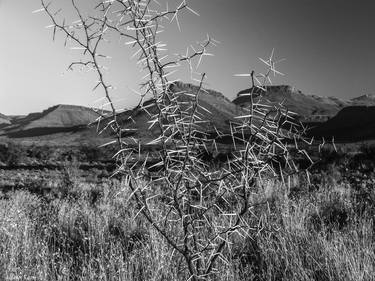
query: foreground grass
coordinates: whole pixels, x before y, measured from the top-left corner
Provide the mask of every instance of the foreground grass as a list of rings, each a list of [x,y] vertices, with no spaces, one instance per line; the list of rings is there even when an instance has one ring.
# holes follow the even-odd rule
[[[72,183],[69,191],[52,198],[38,196],[27,191],[16,191],[8,194],[0,202],[0,280],[186,280],[187,273],[180,258],[174,254],[162,238],[153,231],[150,226],[139,217],[135,219],[136,211],[132,203],[128,201],[129,191],[121,182],[114,180],[100,184]],[[375,208],[374,193],[370,188],[365,196],[358,197],[358,193],[346,186],[335,183],[322,185],[318,190],[310,191],[297,181],[292,190],[274,182],[259,187],[252,198],[254,202],[266,202],[252,207],[254,230],[252,237],[245,239],[235,238],[232,246],[227,253],[227,262],[220,265],[221,271],[214,280],[375,280],[375,241],[373,216]]]

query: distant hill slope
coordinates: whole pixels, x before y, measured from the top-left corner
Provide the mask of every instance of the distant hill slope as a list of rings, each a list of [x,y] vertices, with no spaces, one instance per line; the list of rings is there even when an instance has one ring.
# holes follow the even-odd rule
[[[375,95],[367,94],[365,95],[364,95],[354,98],[350,100],[352,106],[375,106]]]
[[[374,113],[375,103],[375,95],[365,95],[346,101],[333,97],[322,97],[315,95],[307,95],[290,86],[283,85],[266,87],[267,92],[262,92],[258,89],[254,90],[254,100],[273,105],[283,103],[289,110],[298,114],[301,121],[310,126],[309,135],[319,137],[329,137],[333,136],[337,139],[350,141],[375,138],[375,117]],[[66,105],[57,105],[38,113],[32,113],[26,116],[10,116],[0,115],[0,136],[14,138],[37,138],[42,136],[51,140],[65,134],[67,139],[81,140],[85,138],[97,138],[96,125],[89,129],[86,125],[96,120],[99,115],[91,109],[82,106]],[[222,94],[213,90],[201,90],[198,95],[198,102],[206,110],[200,109],[198,111],[202,120],[209,121],[200,124],[201,130],[210,134],[216,132],[215,128],[225,134],[230,132],[229,122],[236,121],[235,117],[244,114],[242,107],[248,105],[250,100],[248,95],[253,89],[247,89],[238,93],[237,98],[232,102]],[[118,114],[118,118],[123,128],[131,130],[125,132],[123,136],[135,136],[145,142],[152,140],[158,134],[156,125],[150,130],[149,113],[156,113],[156,107],[152,99],[144,103],[143,108],[139,107]],[[190,84],[177,82],[170,87],[176,94],[177,98],[187,106],[191,106],[192,96],[188,94],[197,92],[200,87]],[[111,132],[103,133],[99,138],[103,139],[111,137]],[[104,120],[101,125],[105,124]]]
[[[198,96],[198,104],[206,109],[198,109],[198,116],[203,120],[208,121],[208,122],[200,124],[202,130],[208,133],[214,133],[216,129],[224,133],[228,133],[230,131],[229,122],[235,120],[235,116],[240,115],[242,109],[237,106],[221,93],[211,90],[204,89],[199,91]],[[154,104],[155,101],[151,99],[145,102],[143,105],[147,109],[135,108],[120,114],[118,118],[122,121],[123,127],[132,131],[127,135],[136,135],[138,138],[152,140],[158,133],[157,125],[150,129],[149,128],[151,124],[148,113],[153,114],[157,112],[156,106]],[[171,86],[171,90],[178,95],[178,99],[187,106],[189,106],[189,101],[192,101],[192,97],[188,93],[196,93],[199,89],[199,87],[194,85],[180,82],[176,82]],[[129,118],[131,115],[131,121]]]
[[[367,140],[371,139],[375,139],[375,106],[351,106],[343,109],[335,116],[331,119],[324,123],[309,130],[309,135],[317,137],[321,137],[330,138],[334,137],[336,141],[348,142]]]
[[[332,97],[322,97],[315,95],[308,95],[304,94],[299,90],[287,85],[282,85],[278,86],[266,86],[266,93],[258,88],[252,89],[252,88],[241,91],[234,100],[233,103],[239,106],[244,106],[248,105],[250,101],[249,95],[253,90],[255,102],[260,100],[264,103],[276,105],[281,103],[291,111],[297,113],[302,121],[316,121],[320,122],[325,121],[334,116],[342,108],[349,105],[348,102]]]
[[[11,123],[10,120],[11,119],[7,116],[0,113],[0,127]]]
[[[375,95],[365,95],[349,100],[343,100],[336,97],[324,97],[316,95],[311,95],[305,94],[299,90],[287,85],[282,85],[278,86],[266,86],[266,92],[262,91],[258,88],[253,89],[251,88],[239,92],[233,102],[237,105],[241,106],[245,106],[249,104],[249,94],[253,91],[255,100],[258,101],[262,97],[263,102],[266,102],[275,105],[282,102],[288,109],[298,114],[302,122],[325,122],[334,116],[342,109],[349,106],[375,106]]]
[[[78,133],[82,135],[87,134],[91,136],[95,133],[96,128],[87,128],[87,124],[96,120],[98,116],[93,110],[82,106],[64,105],[57,105],[47,109],[42,112],[28,114],[27,116],[14,118],[11,124],[7,123],[5,127],[0,130],[0,135],[16,138],[26,138],[50,135],[61,133]],[[217,130],[227,133],[230,131],[229,126],[230,121],[235,121],[234,117],[241,114],[242,109],[234,104],[221,93],[211,90],[204,90],[200,89],[198,96],[199,105],[206,108],[197,110],[202,120],[206,120],[209,122],[201,123],[202,130],[208,133],[213,133]],[[157,127],[155,126],[150,130],[149,113],[155,113],[156,109],[153,99],[145,102],[143,106],[148,108],[145,110],[138,107],[119,114],[118,119],[124,128],[133,130],[123,136],[131,136],[136,135],[140,140],[149,141],[157,135]],[[187,84],[180,82],[176,82],[171,86],[171,90],[177,94],[179,100],[189,106],[189,102],[193,98],[188,94],[199,91],[199,87],[191,84]],[[104,138],[109,137],[109,131],[101,136]],[[105,121],[101,121],[101,126],[105,125]],[[132,119],[128,118],[132,115]]]
[[[322,137],[332,139],[333,136],[336,141],[345,142],[351,142],[375,139],[375,95],[364,95],[348,100],[344,100],[334,97],[323,97],[315,95],[308,95],[290,86],[284,85],[278,86],[267,86],[265,92],[258,88],[252,89],[247,89],[239,92],[233,103],[241,107],[248,106],[250,103],[249,93],[253,92],[253,98],[255,102],[261,101],[263,103],[274,105],[281,103],[290,110],[298,114],[300,121],[304,123],[309,128],[307,132],[310,137],[320,138]]]
[[[3,133],[6,135],[16,137],[24,137],[49,134],[51,133],[66,132],[70,130],[76,130],[80,127],[84,127],[91,122],[95,121],[98,116],[98,114],[91,109],[82,106],[68,105],[57,105],[47,109],[39,113],[32,113],[24,117],[14,119],[11,124],[3,128]]]
[[[226,97],[221,93],[213,90],[206,89],[199,91],[198,98],[198,104],[210,112],[208,112],[202,109],[197,110],[201,116],[203,120],[209,121],[205,127],[209,130],[215,130],[212,128],[216,127],[219,130],[224,131],[228,131],[230,122],[236,119],[233,119],[243,111],[239,108]],[[200,88],[194,85],[178,82],[173,85],[172,90],[175,92],[192,92],[196,93]],[[185,100],[192,99],[185,95],[181,97]]]

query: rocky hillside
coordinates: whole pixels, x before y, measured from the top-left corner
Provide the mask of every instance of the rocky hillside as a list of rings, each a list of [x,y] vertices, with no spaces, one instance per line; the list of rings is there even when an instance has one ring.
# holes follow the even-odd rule
[[[250,101],[249,95],[253,92],[253,98],[257,101],[272,105],[277,105],[281,103],[291,111],[297,113],[301,121],[308,122],[323,122],[334,116],[339,110],[348,105],[348,103],[337,98],[329,97],[322,97],[315,95],[307,95],[296,89],[290,86],[284,85],[279,86],[266,86],[266,93],[258,88],[252,89],[252,88],[241,91],[233,101],[236,105],[243,107],[248,105]]]
[[[375,95],[365,95],[349,100],[343,100],[336,97],[324,97],[322,96],[305,94],[301,91],[287,85],[282,85],[278,86],[266,86],[266,93],[258,88],[253,89],[251,88],[239,92],[233,102],[241,107],[249,105],[250,100],[249,95],[252,91],[255,101],[261,101],[268,104],[275,105],[282,103],[290,110],[298,114],[301,121],[303,122],[312,123],[316,122],[320,123],[328,120],[335,116],[341,109],[351,106],[375,106]]]
[[[60,132],[65,132],[82,127],[86,127],[90,123],[96,120],[100,116],[91,109],[82,106],[68,105],[57,105],[47,109],[42,112],[28,114],[27,116],[13,119],[7,126],[3,127],[3,134],[8,136],[19,137],[43,135]]]
[[[375,106],[375,95],[367,94],[365,95],[364,95],[354,98],[350,100],[352,106]]]
[[[239,115],[242,111],[240,107],[237,106],[222,94],[212,90],[200,90],[198,94],[198,102],[201,108],[196,111],[202,120],[208,121],[200,124],[202,130],[209,133],[216,131],[215,128],[220,131],[226,133],[230,130],[229,126],[230,122],[235,120],[235,116]],[[121,114],[120,117],[123,123],[123,127],[129,130],[127,135],[135,135],[139,138],[144,139],[149,139],[154,137],[157,133],[157,127],[155,126],[150,129],[149,114],[153,114],[157,112],[153,99],[144,102],[143,106],[146,110],[137,107]],[[171,86],[171,90],[176,93],[178,99],[188,108],[193,98],[190,93],[197,93],[200,88],[194,85],[177,82]]]
[[[7,125],[11,123],[10,120],[11,119],[7,116],[0,113],[0,127],[4,127],[2,126]]]
[[[289,110],[298,114],[298,119],[310,127],[309,135],[319,137],[330,137],[335,136],[336,139],[349,140],[361,140],[375,137],[375,95],[364,95],[347,101],[334,97],[323,97],[315,95],[308,95],[290,86],[283,85],[279,86],[267,86],[265,92],[258,89],[247,89],[239,92],[233,102],[217,91],[201,89],[198,94],[198,102],[201,108],[197,112],[203,122],[199,122],[200,130],[209,133],[215,133],[217,129],[225,134],[230,132],[230,121],[236,121],[235,117],[245,113],[242,108],[250,103],[249,93],[253,93],[253,101],[273,105],[284,104]],[[0,114],[0,136],[14,138],[37,137],[48,137],[48,140],[66,137],[69,133],[69,139],[97,138],[96,128],[88,128],[87,125],[97,119],[99,115],[91,109],[86,107],[69,105],[57,105],[38,113],[32,113],[26,116],[17,116],[11,117]],[[143,107],[138,107],[119,114],[118,118],[124,129],[124,136],[130,137],[135,136],[145,142],[152,140],[158,135],[157,126],[151,126],[149,115],[158,112],[153,99],[144,102]],[[177,82],[171,86],[171,90],[176,94],[176,98],[182,102],[185,108],[191,107],[194,96],[192,93],[197,93],[199,89],[196,85]],[[111,137],[111,133],[109,131],[100,136],[101,139]]]
[[[331,119],[324,123],[318,126],[313,127],[309,132],[309,135],[316,137],[323,137],[330,140],[333,136],[336,141],[346,142],[359,141],[366,140],[375,139],[375,106],[351,106],[343,109],[335,116]]]

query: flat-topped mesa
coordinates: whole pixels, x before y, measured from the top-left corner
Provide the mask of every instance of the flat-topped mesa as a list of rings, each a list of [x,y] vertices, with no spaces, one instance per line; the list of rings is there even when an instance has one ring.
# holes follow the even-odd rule
[[[375,94],[366,94],[355,98],[353,98],[350,100],[353,105],[371,106],[375,106]]]
[[[254,101],[263,103],[269,105],[277,106],[281,104],[289,110],[297,114],[298,119],[303,122],[323,122],[334,116],[346,103],[340,100],[328,97],[322,97],[315,95],[307,95],[294,87],[287,85],[279,85],[271,86],[273,85],[264,87],[265,91],[257,87],[244,90],[239,92],[233,102],[238,106],[243,107],[250,106],[251,100],[248,94],[253,93],[253,97]]]
[[[42,127],[71,127],[83,125],[86,125],[96,120],[98,114],[91,109],[83,106],[59,104],[60,105],[53,106],[39,113],[32,113],[23,118],[18,119],[16,123],[24,129],[28,129]]]
[[[278,94],[282,93],[283,96],[287,96],[293,93],[299,94],[303,93],[301,91],[297,91],[294,87],[287,85],[269,85],[271,86],[266,86],[261,88],[259,87],[254,87],[240,91],[237,95],[237,96],[233,101],[234,104],[241,106],[241,107],[248,106],[251,100],[250,97],[251,93],[254,97],[264,96],[262,97],[267,97],[274,94]]]
[[[198,111],[205,115],[205,118],[213,123],[218,128],[225,124],[229,124],[229,120],[233,120],[235,116],[239,115],[239,109],[225,96],[220,92],[208,89],[201,89],[197,86],[192,84],[180,82],[176,82],[171,85],[171,90],[174,92],[198,93],[198,100],[199,104],[210,112],[209,114],[207,111],[198,109]],[[191,99],[191,96],[185,94],[184,99]],[[196,92],[200,89],[199,93]]]
[[[3,134],[12,137],[29,137],[45,135],[63,132],[73,132],[79,130],[83,130],[88,127],[86,126],[93,122],[99,117],[99,113],[95,112],[93,109],[82,106],[60,104],[51,107],[41,112],[31,113],[26,116],[12,119],[10,124],[8,124],[2,128]]]
[[[197,94],[198,98],[198,106],[196,114],[202,122],[199,122],[200,129],[208,133],[217,131],[214,129],[216,129],[222,132],[230,132],[230,122],[235,120],[235,117],[239,115],[241,110],[226,97],[222,94],[216,91],[204,89],[201,89],[196,85],[179,82],[176,82],[170,85],[169,90],[176,95],[177,101],[180,101],[181,108],[186,109],[188,112],[191,108],[189,101],[194,101],[195,99],[192,94]],[[144,102],[142,107],[137,107],[119,115],[119,118],[129,130],[134,131],[138,138],[147,138],[157,134],[157,131],[153,132],[153,129],[158,126],[151,126],[149,113],[153,114],[157,114],[154,98]]]
[[[174,92],[181,91],[192,92],[196,92],[200,89],[199,86],[190,83],[186,83],[179,81],[177,81],[170,85],[170,89]],[[200,90],[203,92],[205,92],[210,95],[214,97],[222,99],[228,101],[226,102],[231,102],[230,100],[221,93],[217,91],[210,89],[204,89],[206,88]]]
[[[194,94],[198,94],[198,102],[199,106],[196,113],[199,120],[197,129],[212,135],[218,131],[226,134],[230,133],[230,123],[239,121],[237,116],[243,116],[245,112],[243,108],[248,106],[251,101],[249,94],[253,93],[253,101],[276,107],[281,104],[290,111],[297,114],[297,119],[310,127],[317,127],[336,116],[342,109],[355,106],[361,106],[366,107],[375,106],[375,95],[363,95],[346,101],[336,97],[319,96],[314,94],[305,94],[291,85],[273,85],[265,87],[265,91],[257,87],[240,91],[232,102],[220,92],[201,88],[197,85],[180,82],[174,82],[168,88],[180,103],[181,109],[186,111],[186,115],[192,109],[191,105],[195,98]],[[75,132],[96,133],[97,128],[102,129],[111,119],[112,114],[106,111],[102,112],[97,112],[90,108],[76,105],[59,104],[51,107],[41,112],[31,113],[26,116],[7,116],[0,113],[0,135],[15,137],[23,137],[47,135],[62,132]],[[125,111],[117,112],[117,120],[124,129],[124,136],[134,136],[138,139],[153,140],[158,133],[157,126],[150,126],[150,116],[158,113],[154,99],[146,100],[142,105]],[[101,122],[90,128],[86,127],[102,115],[106,116]],[[346,109],[339,117],[340,122],[346,124],[342,120],[348,116]],[[366,111],[366,118],[373,115]],[[327,134],[314,130],[319,135]],[[354,112],[359,112],[358,108],[353,108]],[[358,118],[351,118],[359,122]]]

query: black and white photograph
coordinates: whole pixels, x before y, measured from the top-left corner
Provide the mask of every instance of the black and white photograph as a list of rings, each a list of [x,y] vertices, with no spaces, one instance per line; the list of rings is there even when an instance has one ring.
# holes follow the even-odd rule
[[[375,2],[370,0],[0,0],[0,281],[328,281],[373,281],[375,277]]]

